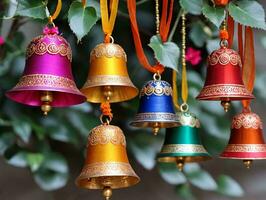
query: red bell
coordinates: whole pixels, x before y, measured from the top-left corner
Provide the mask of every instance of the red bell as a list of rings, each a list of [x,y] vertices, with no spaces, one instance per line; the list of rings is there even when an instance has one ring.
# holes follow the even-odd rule
[[[238,159],[242,160],[247,168],[251,168],[250,167],[252,163],[252,160],[266,159],[266,145],[264,141],[262,127],[262,122],[258,115],[252,112],[248,111],[244,111],[234,117],[232,122],[231,129],[231,134],[230,138],[229,143],[220,157],[227,159]]]
[[[237,52],[233,50],[226,47],[226,45],[221,45],[220,49],[216,50],[209,55],[208,60],[207,75],[206,79],[205,84],[199,95],[196,98],[199,100],[206,100],[221,101],[222,106],[223,106],[225,111],[227,112],[230,106],[230,101],[239,100],[245,100],[255,98],[246,88],[243,83],[241,66],[242,66],[240,57]]]

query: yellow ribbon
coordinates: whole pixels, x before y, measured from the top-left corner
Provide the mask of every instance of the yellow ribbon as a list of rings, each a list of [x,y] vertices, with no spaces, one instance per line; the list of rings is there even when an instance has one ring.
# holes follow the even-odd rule
[[[182,14],[182,49],[181,54],[182,54],[181,58],[182,68],[182,78],[181,95],[183,103],[184,104],[186,104],[188,99],[188,84],[187,79],[186,60],[185,56],[186,44],[186,28],[185,23],[186,17],[185,19],[185,14]],[[173,84],[172,82],[173,88],[173,101],[175,108],[179,110],[180,108],[179,104],[178,103],[178,91],[176,81],[177,73],[173,70],[172,74],[172,78]]]
[[[114,27],[116,16],[117,16],[118,6],[119,0],[111,0],[110,5],[111,5],[110,16],[109,18],[108,5],[107,0],[100,0],[101,17],[102,21],[102,27],[103,31],[106,35],[111,36]]]
[[[49,22],[52,23],[53,23],[53,19],[54,21],[58,16],[62,8],[62,0],[58,0],[57,3],[56,9],[54,13],[49,17]]]

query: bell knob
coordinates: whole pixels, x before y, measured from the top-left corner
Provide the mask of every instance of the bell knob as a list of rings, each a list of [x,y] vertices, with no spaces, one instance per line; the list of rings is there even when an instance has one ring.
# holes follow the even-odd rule
[[[90,57],[90,64],[89,73],[86,81],[84,85],[81,89],[81,92],[87,97],[87,101],[95,103],[99,103],[107,100],[112,103],[125,101],[134,98],[138,93],[138,89],[134,86],[129,77],[126,64],[127,60],[126,54],[122,47],[117,44],[111,43],[101,43],[94,48],[91,52]]]

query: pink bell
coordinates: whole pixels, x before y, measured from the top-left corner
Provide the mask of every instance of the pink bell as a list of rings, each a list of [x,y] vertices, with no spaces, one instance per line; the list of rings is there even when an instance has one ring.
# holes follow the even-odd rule
[[[45,115],[50,111],[52,107],[64,107],[82,103],[86,100],[85,96],[78,90],[74,81],[71,69],[72,52],[69,44],[62,36],[58,35],[58,28],[56,27],[51,28],[45,27],[42,35],[35,38],[31,41],[27,48],[26,55],[26,63],[23,75],[15,87],[6,93],[7,97],[17,102],[32,106],[40,106]]]

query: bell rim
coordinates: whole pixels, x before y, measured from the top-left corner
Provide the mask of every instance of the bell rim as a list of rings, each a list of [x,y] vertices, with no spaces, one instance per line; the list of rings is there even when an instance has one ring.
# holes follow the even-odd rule
[[[10,90],[5,93],[5,96],[14,101],[25,105],[34,106],[38,106],[42,105],[41,101],[39,101],[35,103],[31,101],[30,103],[23,100],[19,100],[12,95],[14,94],[23,93],[28,91],[33,92],[45,91],[49,91],[59,93],[71,95],[76,96],[75,99],[76,99],[74,103],[70,103],[66,104],[58,105],[53,102],[51,102],[51,106],[56,107],[64,107],[74,105],[78,105],[83,103],[86,102],[86,97],[81,93],[71,90],[59,89],[51,88],[47,87],[47,88],[34,89],[34,90],[31,88],[14,88]]]
[[[136,176],[116,175],[117,176],[112,175],[114,176],[107,176],[89,177],[87,178],[94,180],[94,181],[101,178],[109,178],[114,179],[112,178],[124,179],[125,181],[125,176],[129,181],[130,179],[130,183],[126,184],[114,185],[109,186],[113,189],[115,189],[131,187],[139,183],[140,182],[140,178],[136,175]],[[88,189],[105,189],[103,188],[108,186],[109,185],[97,184],[93,185],[93,183],[91,182],[87,182],[88,184],[83,183],[83,181],[86,181],[86,178],[80,179],[78,177],[75,182],[76,185],[81,188]]]
[[[101,90],[100,88],[104,86],[119,87],[123,88],[123,90],[131,90],[131,94],[124,98],[113,98],[111,97],[109,101],[110,103],[114,103],[126,101],[133,99],[137,96],[139,92],[138,88],[133,85],[134,84],[130,85],[116,85],[104,84],[106,85],[89,86],[91,87],[81,88],[80,90],[82,94],[86,97],[86,101],[93,103],[100,103],[106,100],[106,98],[103,94],[101,97],[96,98],[92,98],[92,95],[90,95],[94,92],[90,90],[97,90],[97,89]]]
[[[211,155],[208,153],[203,154],[195,153],[192,156],[189,152],[189,154],[179,154],[175,156],[167,156],[161,155],[162,157],[157,156],[157,162],[162,163],[175,163],[181,160],[179,159],[182,157],[184,162],[187,163],[198,162],[203,161],[207,161],[212,159]]]
[[[177,121],[164,121],[160,120],[162,121],[133,121],[129,123],[130,126],[139,127],[137,128],[153,127],[155,123],[158,127],[163,128],[170,128],[177,127],[181,124]]]
[[[240,160],[250,160],[248,159],[253,160],[265,160],[266,158],[266,154],[265,157],[234,157],[230,156],[230,157],[223,156],[219,156],[219,158],[224,159]]]

